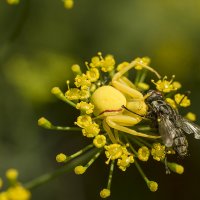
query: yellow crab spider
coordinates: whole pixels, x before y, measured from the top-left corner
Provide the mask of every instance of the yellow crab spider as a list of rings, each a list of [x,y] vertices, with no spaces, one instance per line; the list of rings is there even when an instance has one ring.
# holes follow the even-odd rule
[[[144,101],[145,97],[137,90],[135,88],[134,84],[127,78],[123,75],[133,67],[139,63],[134,61],[114,75],[111,82],[111,85],[104,86],[100,87],[92,94],[91,101],[94,105],[94,115],[98,118],[103,118],[103,126],[105,130],[108,134],[110,138],[113,143],[117,143],[118,142],[115,137],[111,130],[112,127],[115,130],[120,131],[136,136],[144,137],[149,138],[160,138],[160,136],[150,135],[138,132],[127,127],[133,126],[140,122],[143,118],[139,116],[145,116],[147,112],[147,106]],[[160,78],[158,73],[148,66],[142,66],[153,72]],[[124,105],[129,111],[123,108]],[[139,114],[137,115],[133,113]]]

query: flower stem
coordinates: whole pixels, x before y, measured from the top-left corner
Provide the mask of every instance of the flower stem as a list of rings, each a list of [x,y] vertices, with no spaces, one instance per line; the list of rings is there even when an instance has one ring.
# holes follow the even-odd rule
[[[50,129],[55,130],[68,131],[81,131],[81,128],[77,127],[68,127],[56,126],[52,125]]]
[[[61,175],[66,173],[72,170],[73,170],[73,168],[89,158],[94,156],[99,150],[99,149],[94,148],[96,149],[94,149],[90,151],[78,158],[74,160],[62,167],[50,173],[47,173],[36,178],[25,184],[24,185],[26,188],[30,190],[38,187],[60,176]],[[74,159],[74,156],[73,157]]]
[[[143,178],[146,182],[147,184],[149,180],[148,179],[144,173],[142,169],[138,163],[136,159],[134,161],[136,167]]]
[[[109,189],[110,191],[111,185],[113,174],[114,168],[115,160],[113,160],[110,165],[109,177],[108,180],[107,189]]]

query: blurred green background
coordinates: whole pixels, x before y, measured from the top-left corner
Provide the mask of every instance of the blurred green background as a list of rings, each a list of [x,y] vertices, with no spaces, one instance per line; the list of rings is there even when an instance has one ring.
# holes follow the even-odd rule
[[[69,106],[57,100],[50,93],[51,88],[56,85],[66,89],[65,80],[74,78],[70,68],[73,63],[78,63],[82,65],[99,51],[102,51],[104,55],[109,53],[114,55],[117,61],[129,61],[138,56],[151,56],[153,66],[163,75],[176,75],[176,80],[182,81],[183,91],[191,90],[192,105],[190,110],[200,116],[200,95],[199,91],[200,79],[200,0],[168,0],[164,1],[156,0],[147,1],[141,0],[128,0],[124,1],[112,0],[75,0],[75,7],[71,10],[66,10],[61,0],[21,0],[21,4],[14,6],[8,5],[4,0],[0,0],[0,144],[0,176],[2,176],[7,168],[12,167],[19,169],[21,180],[25,182],[37,176],[56,168],[55,155],[60,152],[73,153],[83,147],[88,141],[84,141],[80,133],[62,133],[54,131],[50,131],[37,127],[37,118],[45,116],[56,124],[72,126],[77,113]],[[185,166],[185,173],[181,176],[176,174],[166,175],[164,167],[158,163],[152,163],[142,166],[150,179],[159,182],[159,190],[155,193],[150,192],[134,166],[123,173],[117,169],[113,179],[111,200],[130,199],[193,199],[199,196],[200,164],[200,143],[191,136],[189,140],[189,155],[185,160],[180,159],[177,161]],[[33,191],[33,200],[90,200],[99,199],[99,191],[106,185],[108,169],[104,164],[104,158],[100,158],[83,176],[77,176],[72,172],[65,175]],[[198,116],[197,123],[200,124],[200,120]]]

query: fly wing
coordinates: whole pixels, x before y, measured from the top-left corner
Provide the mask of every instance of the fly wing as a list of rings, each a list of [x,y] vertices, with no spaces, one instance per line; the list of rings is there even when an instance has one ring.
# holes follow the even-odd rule
[[[182,118],[182,125],[181,129],[186,133],[188,134],[192,134],[192,133],[194,134],[194,138],[196,139],[200,139],[200,126],[199,126],[192,122],[184,118]]]
[[[159,128],[159,132],[166,147],[171,147],[173,144],[173,140],[176,134],[176,127],[174,125],[167,116],[162,116],[159,122],[158,121]]]

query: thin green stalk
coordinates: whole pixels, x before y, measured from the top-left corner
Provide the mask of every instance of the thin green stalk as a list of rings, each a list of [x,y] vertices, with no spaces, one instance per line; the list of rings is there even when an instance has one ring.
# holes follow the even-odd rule
[[[92,165],[95,160],[99,157],[103,149],[100,149],[92,158],[85,166],[87,168]]]
[[[134,161],[136,167],[143,178],[146,182],[147,184],[149,180],[148,179],[142,169],[138,163],[136,159]]]
[[[83,162],[89,158],[94,156],[99,149],[96,149],[96,148],[92,150],[83,155],[67,164],[65,166],[61,167],[53,172],[47,173],[36,178],[30,181],[23,185],[30,190],[38,187],[60,176],[61,175],[66,174],[68,172],[73,170],[74,168],[75,167]]]
[[[81,131],[81,128],[77,127],[66,127],[58,126],[54,126],[52,125],[50,129],[55,130],[68,131]]]
[[[109,189],[110,191],[112,180],[114,168],[115,160],[112,160],[111,164],[110,165],[109,177],[108,178],[107,189]]]

